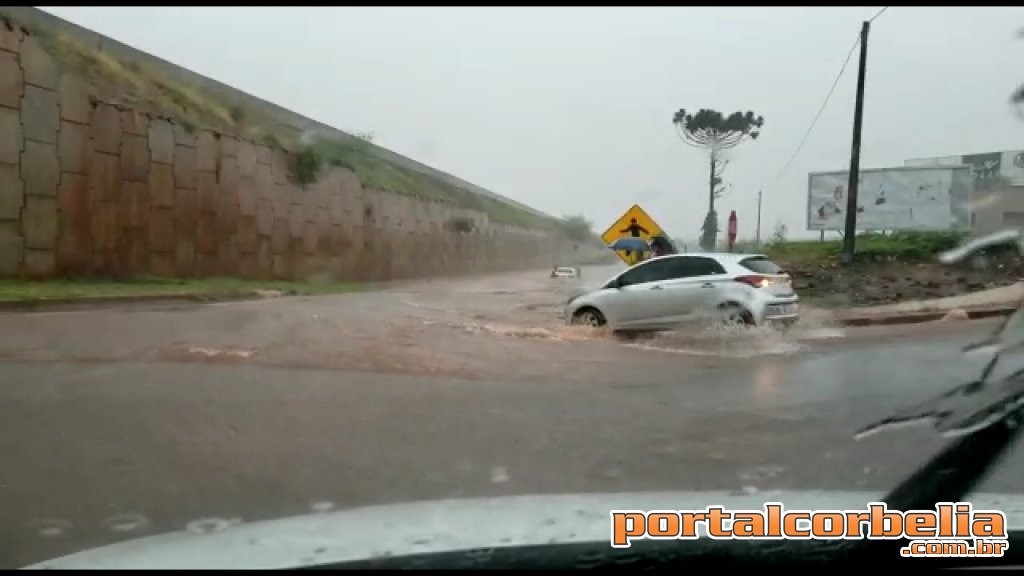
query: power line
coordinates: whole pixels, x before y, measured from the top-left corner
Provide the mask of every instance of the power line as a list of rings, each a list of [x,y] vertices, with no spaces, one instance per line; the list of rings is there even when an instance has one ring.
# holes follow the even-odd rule
[[[854,52],[858,46],[860,41],[859,33],[836,77],[833,82],[829,91],[825,99],[798,145],[782,169],[778,174],[774,182],[777,183],[785,173],[802,148],[827,105],[850,61]]]
[[[888,10],[889,6],[885,6],[887,7],[884,7],[871,18],[870,18],[868,22],[870,23],[872,22],[880,16],[887,10]]]

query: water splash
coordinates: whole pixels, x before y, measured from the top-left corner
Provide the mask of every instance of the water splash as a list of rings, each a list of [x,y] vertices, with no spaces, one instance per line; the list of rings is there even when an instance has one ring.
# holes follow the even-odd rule
[[[484,334],[506,337],[559,341],[582,341],[606,338],[610,335],[610,331],[606,329],[587,326],[564,326],[551,328],[507,325],[492,323],[466,322],[447,322],[446,326],[472,334]]]
[[[738,358],[748,358],[772,355],[783,355],[794,354],[804,349],[804,345],[781,332],[769,327],[739,327],[711,325],[656,333],[642,337],[638,340],[623,345],[628,347],[653,351],[690,355]]]

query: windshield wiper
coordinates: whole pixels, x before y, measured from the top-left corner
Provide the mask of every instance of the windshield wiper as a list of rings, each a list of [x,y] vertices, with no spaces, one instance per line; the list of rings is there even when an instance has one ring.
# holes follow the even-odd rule
[[[995,377],[995,370],[1006,353],[1024,348],[1024,312],[1018,304],[1018,309],[1005,319],[991,336],[981,342],[967,346],[963,352],[990,351],[992,355],[978,379],[956,387],[930,400],[903,410],[861,430],[854,436],[858,439],[891,428],[930,422],[944,436],[957,438],[953,442],[889,493],[884,500],[890,508],[904,510],[933,508],[937,502],[960,501],[983,480],[1020,434],[1021,408],[1024,404],[1024,369],[1016,370],[1006,376]],[[941,255],[939,260],[948,264],[962,261],[985,249],[1013,243],[1024,256],[1024,237],[1019,230],[1006,230],[976,239]]]
[[[964,353],[988,350],[991,354],[978,379],[958,386],[932,399],[900,411],[857,432],[855,438],[859,439],[886,430],[918,424],[932,424],[939,433],[955,439],[881,499],[890,509],[901,510],[933,509],[938,502],[961,502],[985,479],[1020,436],[1024,390],[1024,369],[1018,369],[1005,376],[997,376],[996,369],[1006,353],[1024,348],[1024,313],[1019,305],[986,340],[964,347]],[[941,255],[940,261],[949,264],[963,261],[984,249],[1014,243],[1024,256],[1024,237],[1019,230],[1007,230],[976,239]],[[857,541],[846,550],[854,556],[874,554],[885,548],[903,546],[904,540],[889,541]]]

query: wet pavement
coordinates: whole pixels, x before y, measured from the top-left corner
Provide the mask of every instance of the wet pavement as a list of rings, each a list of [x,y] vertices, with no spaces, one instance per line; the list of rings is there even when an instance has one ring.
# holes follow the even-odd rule
[[[174,361],[225,362],[307,368],[323,368],[470,378],[506,378],[541,382],[568,377],[589,378],[603,375],[608,367],[621,365],[624,358],[673,371],[681,362],[701,364],[701,358],[746,358],[797,352],[811,343],[843,336],[827,318],[805,313],[803,327],[784,335],[769,329],[739,333],[700,328],[626,343],[601,330],[566,326],[559,313],[568,296],[585,286],[598,284],[616,272],[617,266],[584,269],[584,281],[548,278],[545,271],[412,283],[382,291],[315,297],[295,297],[239,302],[105,308],[93,310],[3,314],[0,335],[0,361],[143,362]]]
[[[381,292],[219,304],[2,315],[0,335],[0,498],[2,567],[16,566],[119,540],[191,527],[195,529],[344,507],[422,499],[536,493],[697,489],[764,490],[773,488],[885,490],[943,443],[926,430],[911,429],[854,441],[851,434],[866,423],[972,377],[981,361],[962,357],[957,349],[991,328],[994,321],[950,322],[911,326],[840,329],[822,313],[786,335],[769,330],[734,332],[695,331],[624,342],[598,331],[565,327],[556,314],[573,284],[545,278],[543,272],[413,283]],[[1021,492],[1021,459],[1011,456],[986,490]],[[585,282],[601,281],[615,270],[585,270]]]

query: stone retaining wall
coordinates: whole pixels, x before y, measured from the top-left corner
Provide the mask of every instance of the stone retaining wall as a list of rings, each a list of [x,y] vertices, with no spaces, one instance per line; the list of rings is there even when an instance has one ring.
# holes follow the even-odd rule
[[[174,121],[92,98],[86,85],[75,76],[62,73],[37,39],[16,25],[11,29],[0,23],[0,275],[40,278],[69,275],[139,275],[184,276],[235,275],[244,277],[301,279],[323,274],[339,280],[380,280],[548,266],[572,252],[571,244],[547,233],[491,223],[483,213],[363,187],[357,176],[349,170],[331,167],[307,188],[295,184],[291,175],[292,158],[284,151],[208,131],[191,132]]]

